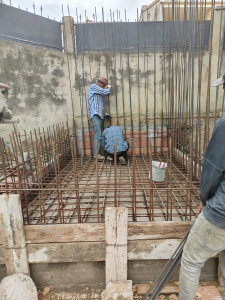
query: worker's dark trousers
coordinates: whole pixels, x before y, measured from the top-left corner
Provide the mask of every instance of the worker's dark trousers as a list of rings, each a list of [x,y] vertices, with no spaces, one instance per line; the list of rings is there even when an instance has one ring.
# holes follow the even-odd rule
[[[127,141],[128,147],[128,149],[125,151],[124,151],[117,153],[117,160],[119,160],[119,157],[123,157],[127,162],[127,153],[129,149],[129,143]],[[113,158],[114,158],[114,154],[108,153],[107,151],[107,155],[112,157]]]
[[[214,256],[218,253],[225,249],[225,229],[220,228],[214,225],[207,220],[204,216],[202,211],[196,220],[190,232],[186,243],[183,251],[181,263],[179,283],[179,300],[195,300],[195,298],[198,286],[201,269],[204,265],[206,260]]]

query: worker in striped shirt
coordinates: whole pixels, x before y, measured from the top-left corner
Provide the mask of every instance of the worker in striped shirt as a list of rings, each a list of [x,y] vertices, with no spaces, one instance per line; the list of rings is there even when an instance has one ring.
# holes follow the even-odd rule
[[[108,81],[105,77],[100,76],[97,81],[97,83],[91,85],[89,89],[88,97],[89,109],[89,113],[91,121],[92,122],[95,134],[94,140],[98,141],[97,142],[97,149],[95,149],[95,142],[94,145],[94,156],[98,155],[98,159],[104,161],[105,157],[101,155],[100,150],[101,146],[102,130],[102,124],[104,117],[104,108],[103,95],[107,95],[110,94],[110,89],[112,88],[108,85]]]
[[[102,134],[102,143],[103,149],[107,152],[108,156],[107,155],[107,160],[113,160],[114,152],[114,146],[116,143],[116,150],[117,158],[121,163],[122,164],[126,164],[127,156],[127,152],[129,148],[129,143],[125,141],[124,142],[122,128],[119,126],[110,126],[104,130]]]

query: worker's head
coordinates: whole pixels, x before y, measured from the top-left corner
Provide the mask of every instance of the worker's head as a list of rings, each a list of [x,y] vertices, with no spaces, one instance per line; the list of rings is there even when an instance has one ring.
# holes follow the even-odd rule
[[[224,93],[225,91],[225,71],[223,75],[223,76],[212,82],[212,86],[214,87],[218,87],[219,85],[223,85]]]
[[[97,81],[97,84],[101,87],[103,88],[108,84],[108,80],[105,78],[101,76],[100,76]]]
[[[12,114],[11,110],[6,107],[4,107],[2,111],[3,118],[6,119],[10,119],[8,120],[12,119]]]

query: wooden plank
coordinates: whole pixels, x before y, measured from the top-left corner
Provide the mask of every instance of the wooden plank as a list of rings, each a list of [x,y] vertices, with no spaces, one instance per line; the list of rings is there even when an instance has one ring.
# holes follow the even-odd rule
[[[163,222],[156,222],[134,223],[129,223],[128,226],[128,240],[152,239],[182,239],[192,224],[192,222],[181,222],[165,221]]]
[[[27,244],[28,252],[28,257],[29,263],[56,263],[67,262],[100,261],[105,261],[105,242],[77,242],[73,243],[58,243],[36,244]],[[128,242],[128,250],[127,254],[128,260],[142,260],[169,259],[176,248],[180,241],[181,240],[150,240],[148,241],[132,241]]]
[[[0,229],[0,245],[4,244],[3,243],[2,236],[2,229]]]
[[[39,244],[46,243],[50,243],[59,242],[63,243],[85,241],[105,241],[105,228],[104,224],[59,224],[55,225],[26,225],[25,228],[26,242],[29,243],[34,244],[41,243]]]
[[[16,273],[30,274],[26,245],[22,214],[20,197],[16,194],[9,194],[11,195],[2,194],[0,197],[0,225],[2,232],[4,251],[6,265],[7,275],[10,275]]]
[[[55,263],[72,262],[105,261],[105,242],[77,242],[75,243],[58,243],[42,244],[44,245],[38,244],[27,244],[28,253],[28,257],[29,263]]]
[[[57,224],[55,225],[26,225],[25,228],[26,242],[31,244],[44,243],[65,242],[94,241],[105,241],[105,224]],[[182,239],[189,228],[193,222],[176,222],[166,221],[164,222],[155,222],[133,223],[128,223],[128,241],[136,240],[175,239]]]
[[[106,251],[105,264],[106,284],[111,281],[123,281],[127,280],[127,237],[128,215],[128,208],[106,208],[105,213],[105,227]]]
[[[4,251],[3,245],[0,245],[0,264],[5,264],[5,260]]]
[[[2,237],[3,244],[5,248],[10,249],[16,248],[17,249],[24,248],[26,245],[24,231],[22,214],[20,200],[19,195],[10,194],[12,195],[1,194],[0,197],[0,221]]]
[[[220,286],[225,286],[225,250],[224,250],[219,253],[219,257],[218,274],[218,279]]]
[[[218,290],[215,286],[201,286],[203,287],[199,287],[197,293],[201,299],[208,300],[223,300],[223,298],[220,294]]]
[[[207,297],[209,297],[209,291],[211,292],[211,296],[220,296],[220,295],[216,287],[219,284],[216,282],[201,282],[202,286],[199,286],[198,291],[201,295],[203,295]],[[179,282],[176,283],[178,284],[172,283],[167,283],[160,293],[161,294],[178,294],[179,292]],[[148,291],[152,284],[135,284],[133,288],[134,293],[137,295],[145,295]],[[214,299],[218,299],[213,297],[209,299],[211,299],[216,300]],[[204,296],[202,299],[206,299]],[[217,298],[219,299],[217,300],[221,299],[222,298]],[[210,283],[210,287],[209,285]]]
[[[165,240],[149,240],[129,241],[128,244],[128,260],[142,260],[161,259],[170,259],[172,255],[182,240],[178,239],[167,239]]]
[[[162,290],[160,294],[178,294],[179,292],[179,286],[173,283],[167,283],[163,289]],[[148,291],[150,288],[152,284],[135,284],[133,288],[134,293],[137,295],[145,295]]]
[[[38,244],[27,244],[28,255],[28,259],[29,263],[53,263],[76,262],[86,262],[105,261],[105,242],[78,242],[74,243],[60,243]],[[128,243],[128,260],[133,261],[153,261],[157,260],[162,261],[170,258],[169,254],[173,249],[167,248],[168,253],[164,252],[158,255],[154,248],[160,248],[160,242],[164,241],[150,241],[152,246],[153,251],[149,251],[148,245],[145,249],[145,241],[137,241],[132,243],[132,245]],[[0,244],[0,264],[5,264],[4,253],[4,248]],[[139,247],[141,252],[134,257],[134,251]]]

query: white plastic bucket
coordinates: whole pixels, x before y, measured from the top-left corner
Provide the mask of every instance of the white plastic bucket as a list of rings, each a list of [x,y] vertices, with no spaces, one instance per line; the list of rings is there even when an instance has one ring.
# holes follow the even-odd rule
[[[152,161],[152,180],[156,182],[160,182],[164,181],[165,177],[165,171],[167,167],[167,163],[165,163],[157,161]],[[150,175],[149,173],[149,177],[150,179]]]

